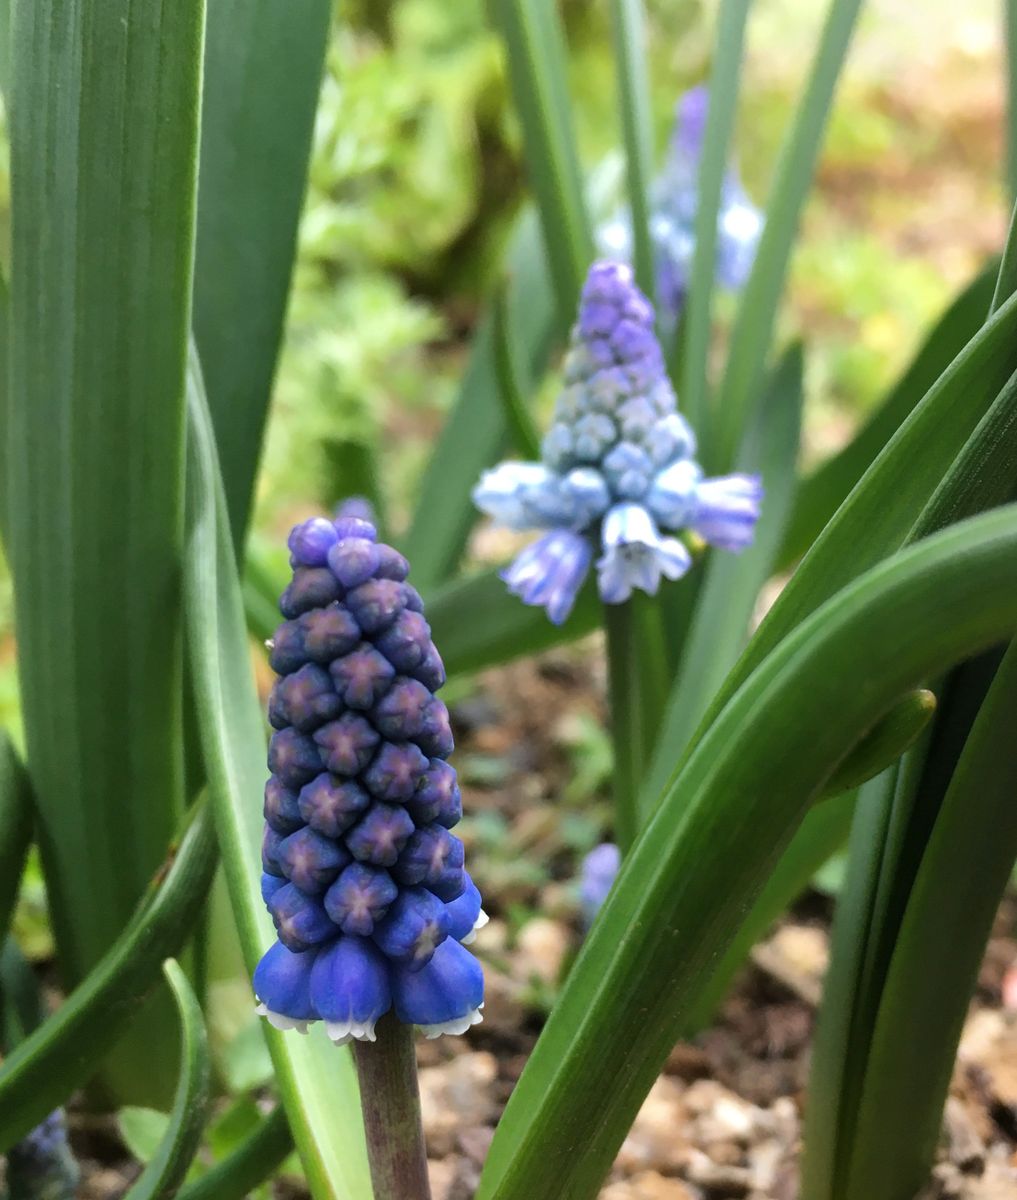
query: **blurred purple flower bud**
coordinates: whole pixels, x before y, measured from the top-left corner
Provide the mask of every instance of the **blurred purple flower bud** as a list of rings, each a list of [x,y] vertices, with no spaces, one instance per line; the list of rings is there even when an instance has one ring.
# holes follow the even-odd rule
[[[399,893],[399,888],[387,871],[382,868],[356,862],[347,866],[325,894],[324,907],[330,918],[345,934],[370,936],[377,921],[384,917]]]

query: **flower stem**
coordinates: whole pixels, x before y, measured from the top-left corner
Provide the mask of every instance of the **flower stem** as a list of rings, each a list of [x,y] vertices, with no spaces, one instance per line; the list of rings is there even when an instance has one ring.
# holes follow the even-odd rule
[[[377,1042],[355,1042],[353,1048],[358,1073],[369,1160],[375,1200],[431,1200],[417,1080],[413,1025],[405,1025],[389,1014],[379,1022]]]

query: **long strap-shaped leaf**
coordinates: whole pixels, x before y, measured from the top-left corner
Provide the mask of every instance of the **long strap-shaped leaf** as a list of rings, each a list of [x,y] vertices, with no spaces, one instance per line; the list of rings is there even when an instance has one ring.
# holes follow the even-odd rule
[[[33,829],[33,815],[31,789],[27,774],[5,731],[0,730],[0,855],[0,942],[6,936],[9,920],[17,895],[25,860]]]
[[[264,726],[252,676],[241,597],[212,430],[196,355],[192,355],[189,371],[188,492],[188,530],[184,585],[188,642],[205,766],[234,914],[246,961],[251,970],[274,937],[259,891],[261,809],[260,798],[266,773]],[[276,1080],[315,1200],[364,1200],[371,1195],[355,1074],[349,1052],[330,1045],[319,1023],[307,1038],[265,1030],[275,1069]]]
[[[837,762],[902,692],[1017,628],[1017,509],[1007,508],[955,526],[880,564],[832,598],[781,643],[737,692],[701,740],[626,860],[510,1101],[494,1140],[478,1194],[481,1200],[538,1200],[553,1196],[581,1200],[594,1194],[707,975],[709,962],[729,944],[747,904],[760,892],[769,871]]]
[[[152,886],[152,894],[104,957],[50,1018],[15,1049],[0,1068],[0,1152],[18,1140],[95,1073],[103,1058],[159,979],[162,963],[168,955],[180,953],[201,910],[218,859],[209,813],[202,807],[190,824],[164,878]]]
[[[12,236],[10,405],[4,468],[25,730],[61,967],[70,985],[82,978],[118,935],[163,853],[182,810],[180,568],[183,527],[184,372],[189,324],[203,18],[203,0],[144,5],[125,0],[15,0],[12,10],[12,75],[10,93]],[[163,1031],[154,1026],[118,1060],[120,1086],[141,1099],[172,1074],[172,1012],[165,1004]]]
[[[284,1109],[280,1105],[253,1130],[230,1155],[211,1169],[199,1179],[185,1186],[179,1193],[179,1200],[245,1200],[258,1185],[269,1178],[293,1150],[293,1143]]]
[[[194,290],[194,333],[201,357],[218,442],[231,525],[238,546],[243,541],[286,307],[331,8],[327,0],[216,0],[208,9],[201,140],[201,171]]]
[[[175,1000],[180,1022],[180,1065],[177,1088],[168,1126],[154,1154],[139,1177],[126,1194],[125,1200],[168,1200],[176,1195],[199,1147],[209,1106],[211,1074],[207,1040],[201,1008],[183,972],[175,961],[171,959],[165,962],[163,970]]]

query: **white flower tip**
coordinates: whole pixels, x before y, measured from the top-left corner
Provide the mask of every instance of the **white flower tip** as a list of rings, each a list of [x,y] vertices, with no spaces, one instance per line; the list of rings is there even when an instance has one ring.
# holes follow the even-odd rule
[[[376,1038],[375,1026],[376,1019],[362,1022],[352,1021],[326,1022],[326,1031],[329,1038],[338,1046],[342,1046],[353,1040],[375,1042]]]
[[[470,945],[475,942],[478,931],[488,924],[490,919],[487,913],[481,908],[470,932],[460,939],[461,945]]]
[[[471,1027],[483,1021],[482,1011],[484,1006],[482,1002],[477,1008],[473,1009],[464,1016],[444,1022],[431,1025],[424,1025],[418,1026],[426,1039],[431,1040],[443,1035],[460,1035],[464,1033]]]
[[[299,1020],[280,1014],[268,1009],[264,1004],[259,1002],[256,1007],[256,1014],[265,1018],[273,1028],[283,1032],[293,1030],[306,1035],[311,1022],[307,1020]]]

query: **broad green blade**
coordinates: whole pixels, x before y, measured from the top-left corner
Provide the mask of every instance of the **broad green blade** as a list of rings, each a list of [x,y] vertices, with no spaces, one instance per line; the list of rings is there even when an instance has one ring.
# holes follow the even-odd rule
[[[280,1105],[253,1130],[229,1156],[212,1168],[198,1180],[184,1186],[178,1193],[178,1200],[244,1200],[276,1171],[294,1148],[284,1108]]]
[[[187,536],[184,577],[187,635],[204,760],[235,920],[248,968],[252,970],[275,937],[260,894],[261,798],[265,780],[265,728],[253,680],[242,602],[211,423],[196,355],[189,369],[189,420]],[[307,1038],[263,1028],[275,1068],[276,1082],[315,1200],[370,1200],[371,1194],[356,1078],[349,1050],[332,1047],[319,1022]]]
[[[8,1056],[0,1068],[0,1152],[16,1142],[91,1078],[125,1026],[133,1018],[157,982],[166,956],[180,953],[204,905],[218,858],[210,815],[203,805],[153,883],[138,913],[102,959],[55,1012]]]
[[[618,80],[619,106],[626,160],[627,191],[632,225],[633,259],[636,283],[652,301],[656,293],[653,250],[650,232],[650,189],[653,165],[652,110],[649,74],[646,17],[642,0],[610,0],[615,68]]]
[[[508,74],[515,105],[522,127],[529,181],[540,212],[545,247],[561,325],[572,321],[581,286],[592,256],[592,241],[569,102],[564,88],[568,75],[566,48],[556,7],[543,0],[490,0],[490,11],[505,46]]]
[[[172,958],[162,966],[176,1003],[180,1022],[180,1064],[176,1094],[166,1131],[155,1153],[137,1180],[125,1194],[125,1200],[171,1200],[176,1194],[199,1148],[211,1098],[211,1074],[207,1040],[201,1008],[183,972]]]
[[[806,552],[852,489],[917,404],[979,330],[989,309],[999,265],[993,264],[974,279],[952,303],[936,323],[909,366],[853,440],[804,479],[799,488],[778,561],[780,567],[785,570]]]
[[[412,562],[417,588],[426,592],[446,582],[456,569],[478,515],[469,496],[483,469],[493,463],[509,441],[497,368],[495,332],[490,316],[479,326],[455,404],[439,438],[423,478],[413,519],[403,547]],[[550,283],[537,214],[529,210],[520,220],[506,266],[508,317],[518,349],[520,365],[534,381],[544,374],[556,324],[554,293]]]
[[[659,798],[673,767],[676,751],[688,741],[747,640],[749,624],[760,590],[770,575],[796,489],[803,395],[803,366],[801,346],[791,346],[778,365],[739,456],[738,469],[761,475],[766,493],[753,545],[738,555],[719,550],[708,550],[710,556],[663,718],[656,754],[642,791],[641,807],[646,813]]]
[[[32,838],[34,818],[30,780],[5,731],[0,729],[0,839],[0,943],[6,937],[10,919],[17,896],[28,848]]]
[[[12,237],[10,403],[3,472],[15,593],[22,706],[52,914],[63,976],[70,987],[83,978],[119,934],[166,848],[182,810],[180,568],[183,527],[184,372],[190,311],[203,14],[202,0],[148,6],[125,0],[13,0],[10,106]],[[159,1099],[152,1087],[173,1077],[172,1014],[167,1000],[161,1017],[111,1063],[109,1079],[125,1099]]]
[[[718,956],[726,950],[743,916],[836,764],[899,695],[1011,632],[1017,624],[1017,508],[1011,507],[954,526],[878,565],[814,612],[761,664],[708,730],[630,852],[525,1068],[496,1133],[478,1191],[478,1200],[548,1200],[565,1195],[577,1200],[594,1196]]]
[[[797,108],[794,124],[781,152],[767,206],[765,224],[749,281],[742,295],[730,343],[730,351],[716,409],[717,444],[711,446],[711,467],[723,470],[733,460],[752,409],[767,360],[799,220],[819,156],[836,85],[854,30],[862,0],[831,0],[806,90]]]
[[[995,289],[993,295],[990,312],[995,312],[1017,289],[1017,205],[1011,213],[1011,221],[1007,239],[999,266]]]
[[[205,60],[193,322],[217,437],[231,523],[238,546],[243,543],[276,361],[281,340],[330,17],[330,0],[218,0],[209,6]]]
[[[710,99],[698,180],[698,196],[695,226],[695,248],[687,303],[682,319],[683,348],[680,360],[681,374],[679,393],[683,410],[696,430],[702,444],[709,446],[711,414],[707,403],[708,389],[707,367],[712,323],[712,302],[716,263],[717,219],[738,100],[745,24],[751,0],[721,0],[709,84]]]
[[[869,1051],[847,1178],[846,1194],[884,1200],[915,1193],[924,1182],[931,1167],[958,1042],[994,916],[1017,855],[1017,755],[1013,755],[1013,714],[1017,705],[1017,646],[1015,642],[1004,657],[977,717],[938,814],[896,936]]]
[[[838,766],[826,786],[826,794],[832,796],[859,787],[883,772],[902,756],[916,743],[935,713],[937,701],[934,693],[923,687],[904,695],[875,726],[863,737]]]

